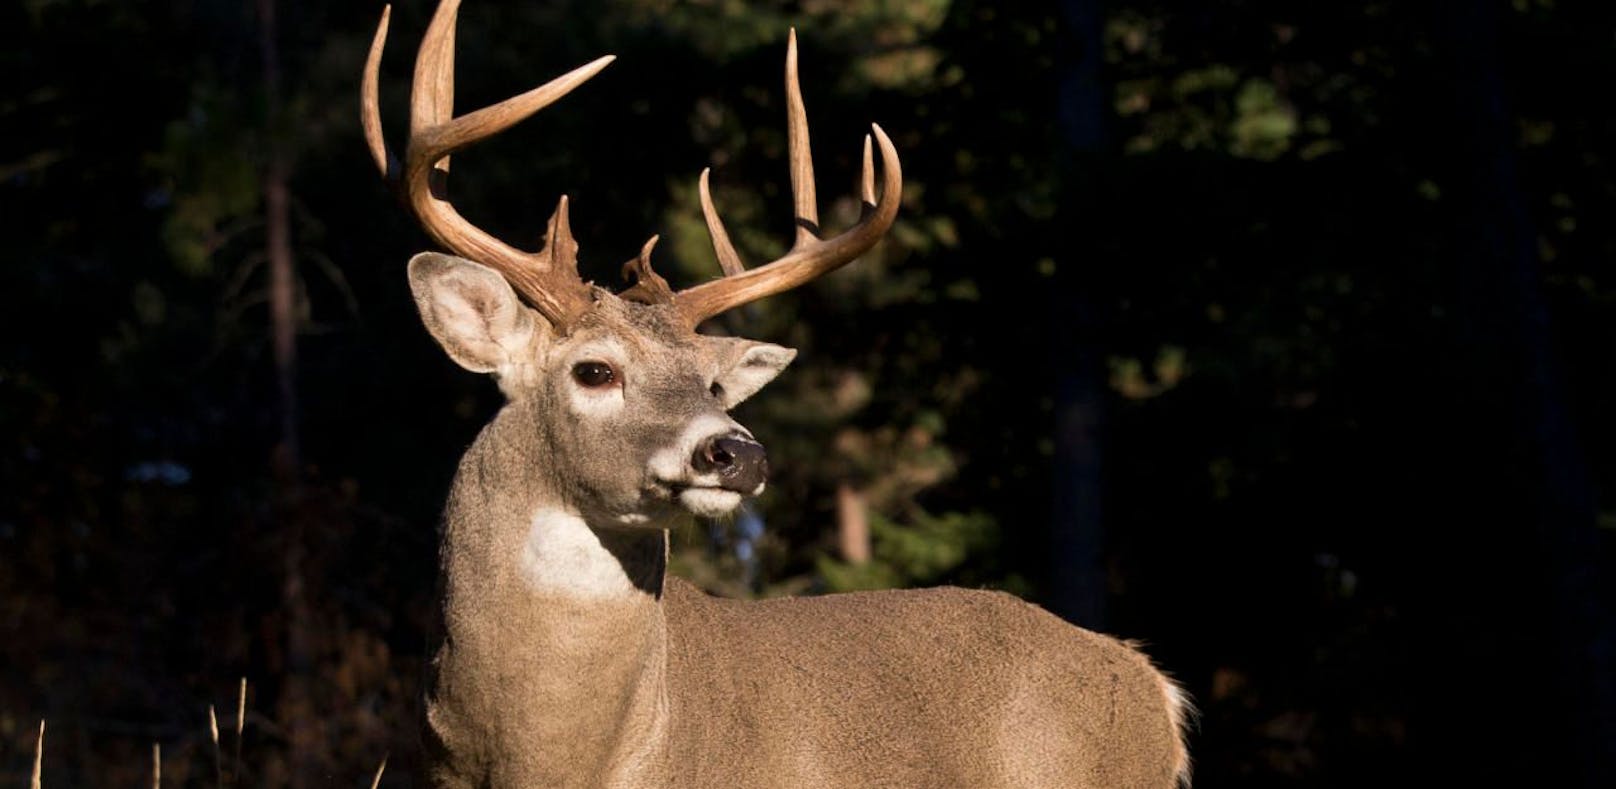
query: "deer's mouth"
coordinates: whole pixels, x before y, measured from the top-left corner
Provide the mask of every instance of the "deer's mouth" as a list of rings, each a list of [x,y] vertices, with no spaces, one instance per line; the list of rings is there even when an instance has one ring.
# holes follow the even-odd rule
[[[728,516],[737,509],[746,494],[719,485],[697,484],[659,480],[651,488],[657,496],[676,504],[681,508],[698,516],[712,518]]]
[[[722,517],[730,514],[738,508],[743,497],[741,493],[720,487],[690,486],[677,491],[675,497],[681,506],[694,514],[704,517]]]

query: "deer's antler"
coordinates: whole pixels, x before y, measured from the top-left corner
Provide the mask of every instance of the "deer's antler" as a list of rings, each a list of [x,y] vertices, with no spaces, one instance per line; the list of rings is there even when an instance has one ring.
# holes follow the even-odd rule
[[[615,58],[604,56],[530,91],[459,117],[453,117],[454,46],[459,0],[442,0],[425,34],[416,61],[411,102],[410,135],[402,165],[388,152],[381,131],[378,94],[379,65],[390,19],[390,6],[385,8],[367,60],[362,87],[362,125],[372,157],[384,177],[398,189],[429,235],[446,249],[498,270],[521,296],[562,332],[594,303],[589,286],[580,278],[576,266],[577,245],[569,227],[567,198],[563,196],[549,221],[544,248],[535,254],[515,249],[465,220],[448,201],[445,191],[450,155],[510,127],[556,101],[603,69]]]
[[[381,131],[378,94],[379,66],[390,17],[390,6],[385,8],[368,57],[362,83],[362,125],[376,167],[400,192],[431,237],[447,249],[498,270],[526,300],[562,332],[594,303],[590,288],[577,274],[577,247],[569,227],[567,198],[563,196],[550,220],[544,248],[534,254],[512,248],[464,219],[447,200],[445,190],[450,154],[507,129],[557,100],[610,64],[614,56],[602,57],[521,95],[459,117],[453,117],[453,57],[459,0],[441,0],[422,42],[414,73],[410,137],[402,164],[388,152]],[[794,288],[850,262],[872,247],[893,224],[902,194],[901,168],[894,146],[878,124],[871,127],[882,153],[883,188],[877,203],[870,136],[865,137],[862,176],[862,216],[854,226],[833,238],[820,239],[808,126],[798,78],[795,30],[789,38],[786,66],[790,168],[797,227],[795,244],[786,255],[756,269],[745,269],[714,208],[705,169],[698,182],[702,208],[724,277],[674,293],[651,269],[649,257],[655,236],[625,269],[637,282],[621,296],[633,300],[674,305],[691,329],[707,319],[737,306]]]
[[[706,169],[699,179],[700,202],[718,260],[726,277],[680,291],[671,297],[691,327],[724,311],[801,285],[850,262],[874,246],[894,222],[901,198],[902,183],[901,166],[894,146],[879,125],[872,124],[873,135],[881,150],[883,177],[881,198],[876,202],[870,136],[865,137],[862,173],[862,217],[853,227],[830,239],[820,239],[814,180],[806,114],[798,79],[796,38],[794,29],[789,36],[786,64],[790,171],[797,227],[794,245],[786,255],[758,268],[747,270],[734,248],[712,203]]]

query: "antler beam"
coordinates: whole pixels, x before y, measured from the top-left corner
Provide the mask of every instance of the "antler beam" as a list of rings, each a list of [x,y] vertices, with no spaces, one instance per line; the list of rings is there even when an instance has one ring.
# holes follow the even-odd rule
[[[550,220],[544,248],[534,254],[515,249],[465,220],[448,201],[445,189],[450,155],[505,130],[550,105],[612,63],[614,56],[604,56],[530,91],[457,118],[453,116],[455,30],[460,0],[442,0],[425,34],[416,60],[411,103],[410,136],[402,165],[389,153],[382,135],[378,98],[379,66],[390,17],[390,6],[385,8],[368,56],[362,83],[361,118],[371,155],[382,175],[398,189],[429,235],[446,249],[500,271],[520,295],[562,332],[594,303],[590,288],[579,276],[576,267],[576,244],[572,239],[564,195]]]

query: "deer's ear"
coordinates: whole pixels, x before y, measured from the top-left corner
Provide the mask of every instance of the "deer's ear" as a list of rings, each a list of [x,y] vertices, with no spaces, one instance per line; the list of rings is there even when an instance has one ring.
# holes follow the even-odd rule
[[[531,345],[540,330],[540,318],[524,306],[501,274],[476,262],[453,256],[429,252],[416,255],[409,261],[408,272],[411,288],[425,327],[454,361],[469,371],[496,374],[531,354]]]
[[[737,338],[713,337],[709,338],[717,347],[719,366],[714,381],[714,392],[726,410],[745,400],[775,378],[796,356],[796,350],[776,345]]]

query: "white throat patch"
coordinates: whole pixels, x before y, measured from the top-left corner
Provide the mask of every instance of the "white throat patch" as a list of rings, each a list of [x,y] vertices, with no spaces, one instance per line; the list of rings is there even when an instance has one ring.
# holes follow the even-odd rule
[[[604,547],[595,533],[580,516],[566,511],[545,508],[534,515],[524,546],[520,563],[523,579],[534,592],[545,595],[581,599],[602,599],[615,598],[633,594],[635,589],[619,560]]]

